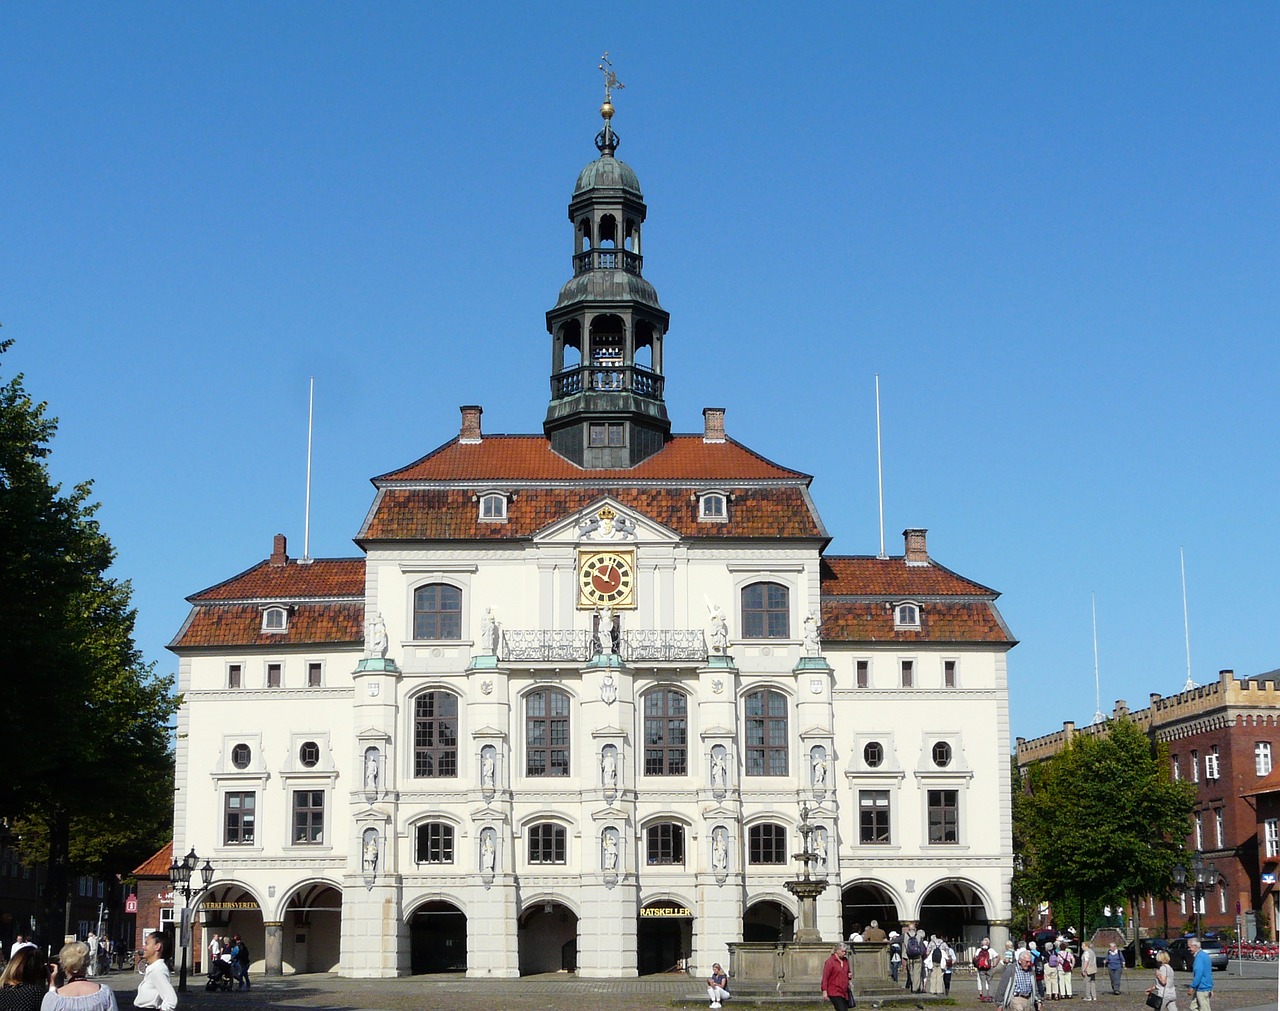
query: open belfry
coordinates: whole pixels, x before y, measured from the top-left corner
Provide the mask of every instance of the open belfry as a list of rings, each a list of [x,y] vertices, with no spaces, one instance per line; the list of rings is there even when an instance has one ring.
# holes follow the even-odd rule
[[[810,494],[811,479],[733,440],[724,408],[706,407],[699,432],[674,434],[664,399],[664,347],[671,322],[644,270],[642,234],[648,211],[636,172],[618,158],[609,67],[596,156],[579,174],[570,197],[571,273],[545,317],[550,339],[550,400],[540,434],[486,435],[480,406],[462,406],[458,433],[418,459],[379,476],[351,558],[294,559],[279,534],[269,557],[190,597],[191,612],[169,647],[181,658],[174,852],[210,853],[218,871],[197,918],[243,936],[265,972],[333,971],[364,978],[448,970],[498,977],[565,969],[597,978],[729,965],[729,942],[791,939],[800,906],[784,885],[802,870],[828,884],[816,901],[817,931],[832,941],[875,919],[885,930],[912,921],[966,943],[1005,936],[1012,865],[1006,652],[1015,644],[995,605],[997,592],[933,561],[922,529],[907,529],[901,555],[835,556]],[[727,403],[733,390],[706,389],[707,399]]]

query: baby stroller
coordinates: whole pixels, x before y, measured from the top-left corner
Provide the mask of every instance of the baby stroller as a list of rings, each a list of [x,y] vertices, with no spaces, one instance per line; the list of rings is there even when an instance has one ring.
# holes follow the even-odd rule
[[[211,992],[216,991],[229,991],[233,989],[235,980],[230,963],[220,957],[212,960],[207,977],[206,990]]]

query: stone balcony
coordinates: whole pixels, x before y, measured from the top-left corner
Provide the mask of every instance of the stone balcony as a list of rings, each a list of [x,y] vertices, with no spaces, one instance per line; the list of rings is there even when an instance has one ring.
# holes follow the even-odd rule
[[[583,630],[504,629],[500,637],[498,657],[501,662],[564,663],[586,663],[598,655],[617,655],[625,663],[706,663],[708,650],[702,629],[644,630],[625,630],[599,634]]]

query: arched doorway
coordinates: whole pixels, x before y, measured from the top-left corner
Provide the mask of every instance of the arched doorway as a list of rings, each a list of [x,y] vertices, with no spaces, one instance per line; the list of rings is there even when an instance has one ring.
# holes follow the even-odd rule
[[[577,972],[577,950],[578,918],[575,912],[561,902],[548,899],[538,901],[527,907],[520,916],[518,931],[518,948],[519,970],[522,975],[562,971]]]
[[[202,972],[208,972],[208,946],[211,935],[239,936],[248,950],[250,959],[250,978],[260,975],[265,971],[265,938],[264,921],[259,903],[255,896],[242,886],[234,883],[215,883],[202,897],[198,911],[202,927],[197,943],[201,950],[192,953],[199,958]]]
[[[742,941],[762,941],[766,942],[789,941],[794,940],[794,915],[781,903],[771,900],[762,900],[752,904],[744,911]]]
[[[879,927],[887,932],[892,929],[901,929],[901,919],[893,898],[884,888],[874,883],[864,882],[849,885],[842,893],[842,936],[847,939],[855,928],[866,929],[872,920],[877,921]]]
[[[919,922],[928,934],[933,934],[966,944],[976,944],[989,933],[990,928],[987,911],[980,895],[972,885],[958,881],[949,881],[933,886],[921,898]]]
[[[341,921],[342,898],[340,891],[330,883],[318,882],[301,885],[285,905],[283,919],[283,969],[285,973],[308,973],[337,971],[340,959]]]
[[[410,952],[411,970],[413,974],[465,971],[467,967],[467,919],[461,909],[446,901],[427,901],[415,910],[410,920]]]
[[[686,961],[690,955],[692,943],[692,911],[682,903],[670,900],[658,900],[646,904],[640,911],[637,926],[637,966],[639,975],[684,971]]]

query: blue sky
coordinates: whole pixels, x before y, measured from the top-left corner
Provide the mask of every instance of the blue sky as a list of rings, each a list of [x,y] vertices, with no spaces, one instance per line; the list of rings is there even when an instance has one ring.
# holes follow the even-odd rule
[[[649,205],[644,269],[673,318],[666,350],[667,400],[676,431],[699,431],[702,406],[726,406],[729,434],[767,456],[808,473],[836,553],[877,551],[874,374],[882,381],[888,547],[900,552],[903,527],[926,526],[934,559],[1003,592],[1000,607],[1021,643],[1010,656],[1013,733],[1031,737],[1095,712],[1090,594],[1097,592],[1102,705],[1178,691],[1186,677],[1178,551],[1185,546],[1194,677],[1278,668],[1276,386],[1280,282],[1279,7],[1273,4],[430,5],[9,3],[0,8],[0,116],[7,148],[0,162],[0,334],[17,342],[3,360],[61,420],[52,467],[67,484],[91,477],[122,576],[133,581],[141,649],[167,673],[177,664],[164,647],[187,613],[183,597],[260,561],[279,530],[302,552],[308,376],[316,376],[312,555],[344,556],[372,497],[367,478],[413,460],[456,433],[459,403],[482,403],[487,432],[539,431],[548,395],[549,344],[542,318],[571,269],[566,202],[599,124],[600,52],[609,49],[625,89],[616,95],[619,155],[637,170]]]

